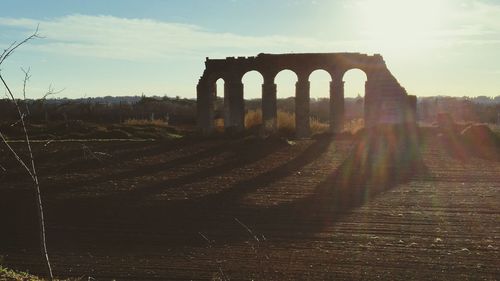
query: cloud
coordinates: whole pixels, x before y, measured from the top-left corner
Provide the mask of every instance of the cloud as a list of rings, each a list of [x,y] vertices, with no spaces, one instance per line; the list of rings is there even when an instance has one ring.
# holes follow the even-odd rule
[[[461,2],[449,0],[432,1],[428,0],[417,1],[401,0],[359,0],[349,7],[358,20],[359,28],[364,38],[370,38],[374,41],[382,41],[397,48],[406,41],[430,46],[434,48],[445,48],[454,47],[458,45],[497,44],[500,37],[500,4],[475,0],[465,0]]]
[[[41,34],[47,38],[25,47],[52,54],[144,62],[193,58],[197,60],[206,56],[213,57],[224,57],[228,55],[254,55],[261,52],[324,52],[347,51],[394,53],[413,49],[418,52],[423,48],[430,49],[452,48],[461,45],[498,45],[500,36],[500,5],[470,0],[459,6],[449,4],[446,13],[442,13],[443,26],[437,28],[431,27],[421,34],[398,32],[391,33],[390,30],[377,30],[382,36],[378,37],[365,34],[344,41],[334,40],[326,37],[322,38],[279,35],[271,36],[248,36],[231,33],[225,33],[206,29],[196,25],[184,24],[146,19],[133,19],[102,15],[98,16],[76,14],[56,18],[42,19],[0,17],[0,27],[7,27],[16,31],[21,30],[29,34],[39,23]],[[363,0],[351,8],[359,11],[371,1]],[[418,21],[413,25],[418,29],[425,19],[423,15],[416,15]],[[389,20],[387,25],[393,29],[396,24]],[[369,25],[374,26],[373,22],[369,20]],[[356,27],[348,27],[354,31]]]
[[[230,53],[254,55],[257,50],[276,51],[315,49],[324,45],[317,40],[309,38],[296,38],[281,36],[246,36],[227,33],[213,32],[194,25],[158,21],[147,19],[131,19],[108,16],[71,15],[47,20],[0,18],[0,26],[23,29],[30,33],[39,24],[41,34],[47,39],[33,47],[44,52],[111,59],[139,61],[147,61],[180,57],[212,55],[226,55]]]

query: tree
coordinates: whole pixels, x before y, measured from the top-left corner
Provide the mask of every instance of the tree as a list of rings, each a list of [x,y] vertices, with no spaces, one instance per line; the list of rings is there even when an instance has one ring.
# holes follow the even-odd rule
[[[42,200],[39,182],[33,154],[29,136],[26,126],[25,119],[29,114],[28,108],[27,107],[23,110],[7,82],[2,75],[1,68],[0,71],[0,80],[7,92],[9,97],[14,104],[17,110],[18,117],[24,131],[25,142],[29,153],[29,160],[22,159],[9,143],[4,134],[0,131],[0,138],[10,151],[17,161],[28,174],[33,182],[34,191],[36,196],[37,212],[39,225],[40,243],[40,247],[45,264],[49,280],[53,279],[52,270],[47,249],[45,223]],[[35,32],[20,42],[14,42],[7,48],[3,52],[0,56],[0,68],[6,59],[10,57],[18,47],[33,39],[40,38],[37,26]],[[30,77],[29,70],[23,72],[25,73],[22,93],[26,104],[26,86]]]

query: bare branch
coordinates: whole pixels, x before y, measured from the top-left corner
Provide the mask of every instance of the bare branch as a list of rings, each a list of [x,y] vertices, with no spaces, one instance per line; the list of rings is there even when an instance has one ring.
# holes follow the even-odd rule
[[[1,55],[0,56],[0,60],[4,60],[3,59],[5,55],[17,42],[15,40],[8,48],[4,49]]]
[[[0,132],[0,138],[1,138],[3,142],[12,153],[16,159],[28,173],[30,177],[34,180],[34,177],[30,169],[26,164],[24,161],[16,152],[10,145],[4,135]]]
[[[66,89],[64,88],[59,90],[55,90],[52,85],[53,84],[50,84],[48,89],[46,93],[42,97],[40,100],[46,100],[48,96],[55,95],[56,95],[64,91]]]
[[[29,68],[26,70],[21,67],[21,69],[25,75],[24,78],[23,84],[23,88],[22,93],[23,91],[23,96],[26,108],[26,114],[29,115],[30,115],[30,113],[26,97],[26,87],[27,83],[31,77],[30,72],[30,68]]]
[[[258,236],[254,234],[252,230],[238,219],[239,218],[234,217],[234,220],[244,228],[245,228],[248,233],[258,242],[260,242]]]
[[[15,126],[21,122],[21,118],[19,118],[19,119],[10,125],[10,127],[14,127]],[[20,117],[24,117],[24,113],[23,116]]]
[[[38,32],[39,32],[39,25],[37,25],[36,29],[33,34],[32,34],[22,41],[16,44],[16,42],[12,43],[7,49],[5,49],[0,57],[0,65],[19,47],[25,43],[33,39],[37,38],[41,38],[41,37]]]

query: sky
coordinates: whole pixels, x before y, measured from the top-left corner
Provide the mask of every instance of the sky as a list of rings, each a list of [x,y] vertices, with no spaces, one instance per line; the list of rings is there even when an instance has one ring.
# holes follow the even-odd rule
[[[102,96],[153,95],[192,98],[196,97],[196,84],[204,69],[205,58],[223,58],[231,56],[254,56],[260,53],[356,52],[383,55],[389,69],[410,94],[421,96],[443,95],[452,96],[500,96],[500,1],[474,0],[288,0],[146,0],[17,0],[2,1],[0,13],[0,48],[5,49],[13,42],[22,40],[39,27],[40,38],[21,46],[0,68],[1,73],[18,96],[21,92],[24,75],[20,68],[30,68],[31,76],[26,94],[30,98],[41,98],[49,88],[62,91],[56,97],[76,98]],[[359,70],[351,70],[344,76],[346,96],[364,95],[364,73]],[[311,97],[328,96],[328,74],[316,71],[311,77]],[[244,76],[245,98],[259,98],[262,79],[258,73],[249,73]],[[283,72],[276,77],[279,97],[293,96],[294,73]]]

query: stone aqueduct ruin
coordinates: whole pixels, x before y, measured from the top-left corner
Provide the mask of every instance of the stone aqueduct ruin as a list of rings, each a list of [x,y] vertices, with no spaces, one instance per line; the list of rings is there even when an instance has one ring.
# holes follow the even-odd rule
[[[211,59],[207,58],[205,62],[206,68],[197,85],[197,122],[199,130],[207,134],[214,130],[214,104],[217,94],[216,81],[221,78],[224,80],[224,128],[238,131],[244,129],[244,118],[245,114],[242,77],[249,71],[258,71],[263,77],[264,81],[262,85],[262,107],[263,127],[270,132],[277,129],[277,87],[275,83],[275,77],[281,70],[292,70],[297,76],[295,99],[296,133],[297,137],[308,137],[310,133],[309,111],[310,89],[309,75],[314,71],[321,69],[329,73],[331,77],[330,88],[330,128],[333,133],[342,130],[344,115],[344,88],[343,75],[350,69],[360,69],[366,74],[364,116],[366,127],[372,127],[381,123],[415,123],[416,100],[415,96],[408,95],[406,91],[389,71],[381,55],[369,55],[357,53],[308,53],[306,54],[260,54],[254,57],[228,57],[224,59]]]

